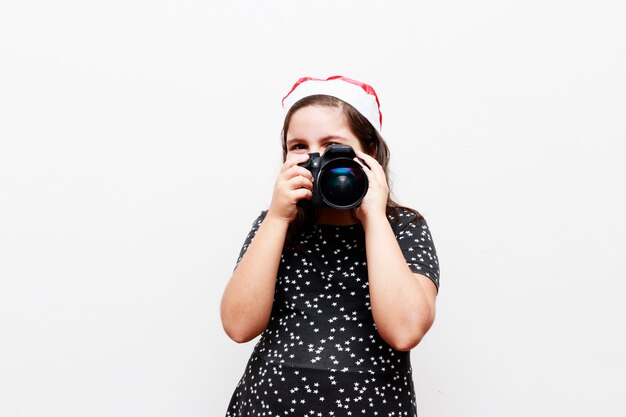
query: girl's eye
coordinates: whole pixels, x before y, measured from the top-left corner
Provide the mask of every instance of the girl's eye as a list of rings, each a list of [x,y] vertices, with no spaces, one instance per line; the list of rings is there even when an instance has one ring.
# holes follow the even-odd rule
[[[306,149],[306,146],[303,144],[295,144],[291,146],[289,150],[293,151]]]

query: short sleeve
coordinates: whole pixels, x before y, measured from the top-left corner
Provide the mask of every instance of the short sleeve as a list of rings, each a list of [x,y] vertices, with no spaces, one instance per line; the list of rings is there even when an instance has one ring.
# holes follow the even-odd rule
[[[250,244],[254,238],[258,229],[263,221],[268,211],[263,211],[257,218],[253,223],[250,231],[247,236],[241,249],[236,263],[239,263],[246,252]]]
[[[424,275],[431,279],[437,288],[439,289],[440,272],[438,258],[430,231],[426,221],[423,217],[417,218],[416,214],[406,209],[398,209],[390,219],[396,238],[408,265],[412,272]]]

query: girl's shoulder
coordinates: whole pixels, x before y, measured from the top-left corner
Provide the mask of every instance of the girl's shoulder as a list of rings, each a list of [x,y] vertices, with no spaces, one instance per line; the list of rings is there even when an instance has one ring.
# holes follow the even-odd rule
[[[403,206],[396,206],[394,207],[389,207],[387,211],[387,216],[390,223],[395,231],[421,226],[427,224],[424,218],[417,210]]]
[[[265,218],[268,212],[268,210],[263,210],[258,216],[255,221],[254,224],[258,225],[256,226],[260,225]]]

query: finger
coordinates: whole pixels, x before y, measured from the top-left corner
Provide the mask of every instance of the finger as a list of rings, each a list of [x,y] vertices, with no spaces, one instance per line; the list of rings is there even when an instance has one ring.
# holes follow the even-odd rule
[[[309,155],[307,154],[293,154],[286,159],[283,165],[283,171],[284,171],[292,167],[305,162],[309,159]]]
[[[356,151],[357,156],[360,159],[359,163],[378,175],[384,175],[384,170],[378,161],[373,157],[368,154],[361,151]]]
[[[311,200],[313,195],[312,191],[308,189],[304,188],[301,188],[297,190],[294,190],[294,196],[296,201],[298,201],[304,199]]]
[[[373,169],[376,165],[380,165],[377,160],[368,154],[364,152],[356,150],[356,154],[361,164],[366,166],[371,169]]]
[[[355,161],[362,167],[367,171],[371,171],[371,168],[366,164],[364,162],[360,157],[356,157],[352,159]]]
[[[285,163],[280,174],[283,178],[288,179],[295,177],[299,175],[313,181],[313,174],[306,168],[297,164],[296,165],[290,164],[288,165]]]
[[[312,173],[307,169],[303,167],[297,165],[290,168],[286,172],[286,176],[290,178],[296,176],[301,176],[306,178],[313,182],[314,179]]]
[[[287,181],[288,186],[291,190],[295,190],[303,188],[311,190],[313,187],[312,183],[308,178],[301,176],[296,176]]]

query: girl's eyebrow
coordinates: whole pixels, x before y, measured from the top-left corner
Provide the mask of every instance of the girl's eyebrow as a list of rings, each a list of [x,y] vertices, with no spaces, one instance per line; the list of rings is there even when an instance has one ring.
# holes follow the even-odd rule
[[[335,139],[348,140],[347,138],[341,136],[335,135],[330,135],[321,139],[322,141],[326,141]]]
[[[335,135],[329,135],[320,139],[320,142],[324,142],[330,140],[334,140],[338,139],[343,140],[349,140],[346,138],[341,136]],[[306,142],[306,140],[304,139],[299,138],[295,137],[296,138],[291,138],[286,141],[286,143],[301,142]]]

